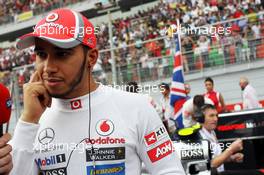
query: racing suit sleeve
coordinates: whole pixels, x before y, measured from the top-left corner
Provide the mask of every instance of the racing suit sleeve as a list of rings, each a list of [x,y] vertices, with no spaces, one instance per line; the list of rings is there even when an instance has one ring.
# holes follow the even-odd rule
[[[10,144],[12,147],[12,152],[13,168],[10,174],[8,175],[37,175],[38,173],[38,168],[34,161],[34,143],[37,132],[39,128],[39,124],[33,124],[29,123],[19,120],[15,129],[15,131],[12,140],[11,139]]]
[[[141,159],[144,163],[148,172],[153,175],[185,175],[182,165],[179,158],[174,150],[173,144],[162,122],[154,108],[146,101],[144,104],[141,104],[141,108],[138,115],[138,128],[139,134],[138,141],[139,143],[137,147],[137,152]]]

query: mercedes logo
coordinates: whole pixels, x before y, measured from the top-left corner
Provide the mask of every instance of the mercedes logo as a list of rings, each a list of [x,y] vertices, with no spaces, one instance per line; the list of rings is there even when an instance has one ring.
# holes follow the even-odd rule
[[[52,142],[55,136],[55,133],[53,129],[51,128],[46,128],[44,129],[39,133],[38,138],[39,142],[44,145]]]

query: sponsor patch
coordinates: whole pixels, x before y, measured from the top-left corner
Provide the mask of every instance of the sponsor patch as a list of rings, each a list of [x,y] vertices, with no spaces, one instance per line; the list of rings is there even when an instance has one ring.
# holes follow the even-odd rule
[[[65,162],[66,161],[65,154],[57,154],[59,155],[54,155],[47,157],[46,157],[42,159],[41,158],[35,159],[36,163],[37,163],[38,167],[44,167],[53,165]]]
[[[160,126],[160,127],[156,129],[152,132],[145,136],[144,135],[146,145],[149,146],[154,144],[161,140],[163,138],[167,136],[168,136],[166,130],[164,126]]]
[[[98,121],[96,125],[96,130],[99,135],[104,136],[108,136],[113,133],[114,129],[114,125],[112,121],[108,119],[105,119]]]
[[[94,148],[93,152],[92,149],[87,149],[86,152],[86,161],[88,162],[93,160],[92,157],[93,155],[95,161],[99,161],[116,160],[120,160],[125,159],[125,147],[111,147],[107,148]]]
[[[44,145],[38,144],[40,145],[35,145],[34,149],[35,153],[39,154],[40,153],[45,153],[56,150],[57,151],[61,151],[66,149],[63,143],[61,144],[50,144]]]
[[[100,165],[96,165],[95,168],[92,166],[87,166],[87,175],[95,175],[93,174],[100,175],[125,175],[125,163],[120,163],[118,164],[112,164]],[[95,170],[95,174],[94,172]]]
[[[82,104],[80,99],[76,100],[70,101],[72,111],[73,110],[74,110],[82,108]]]
[[[108,144],[125,144],[125,140],[124,138],[120,138],[104,137],[100,137],[97,139],[85,139],[86,144],[97,144],[101,145]]]
[[[49,144],[50,143],[54,140],[55,136],[55,131],[51,128],[43,128],[45,129],[41,130],[38,136],[38,140],[40,144],[41,143],[43,145]]]
[[[40,175],[67,175],[67,172],[66,167],[62,167],[62,168],[53,169],[47,170],[40,170]]]
[[[151,161],[151,162],[155,162],[160,160],[173,152],[173,148],[172,143],[170,140],[167,140],[167,141],[152,149],[147,152],[148,155]]]
[[[181,160],[197,160],[204,159],[204,154],[203,149],[192,149],[190,150],[181,150]]]

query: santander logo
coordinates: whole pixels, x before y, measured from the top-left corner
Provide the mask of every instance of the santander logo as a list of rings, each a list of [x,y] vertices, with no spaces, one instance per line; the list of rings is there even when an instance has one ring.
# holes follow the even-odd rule
[[[99,135],[103,136],[107,136],[111,134],[112,134],[112,133],[114,130],[114,125],[112,121],[108,119],[103,119],[99,121],[98,121],[96,125],[96,130]]]

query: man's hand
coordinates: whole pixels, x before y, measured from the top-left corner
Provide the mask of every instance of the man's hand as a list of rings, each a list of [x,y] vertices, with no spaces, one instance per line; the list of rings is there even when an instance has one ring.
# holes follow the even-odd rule
[[[235,154],[230,157],[232,162],[240,163],[243,162],[244,154],[240,153],[237,153]]]
[[[23,86],[24,104],[24,110],[20,120],[22,120],[26,122],[33,123],[38,123],[41,116],[44,111],[45,111],[46,107],[50,107],[51,105],[51,98],[49,95],[47,90],[44,85],[38,72],[35,72],[31,77],[30,81],[26,84]]]
[[[229,150],[233,153],[232,154],[236,153],[242,150],[243,150],[243,143],[241,139],[238,139],[236,140],[232,143],[228,149]]]
[[[6,175],[10,172],[13,167],[12,158],[11,154],[10,154],[12,150],[12,147],[6,143],[11,139],[11,138],[10,134],[4,134],[0,139],[0,173],[2,174],[6,174]]]

